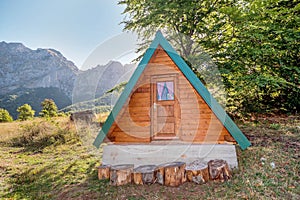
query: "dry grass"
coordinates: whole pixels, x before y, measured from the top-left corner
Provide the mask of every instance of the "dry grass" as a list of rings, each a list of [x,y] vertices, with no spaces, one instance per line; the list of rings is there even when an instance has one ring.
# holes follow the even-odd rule
[[[30,120],[28,121],[18,121],[12,122],[0,123],[0,141],[3,141],[8,140],[19,135],[20,134],[21,126],[22,125],[30,124],[33,122]],[[41,119],[37,119],[35,120],[39,120]]]
[[[96,121],[102,124],[104,123],[107,118],[109,114],[109,112],[104,112],[106,113],[99,113],[96,118],[98,120]]]
[[[235,171],[233,177],[230,181],[221,184],[212,182],[202,185],[197,185],[190,183],[186,183],[177,188],[167,187],[156,184],[148,186],[138,186],[131,184],[118,187],[111,187],[107,181],[98,181],[96,167],[100,162],[102,150],[97,150],[97,156],[89,141],[94,137],[99,127],[95,124],[80,124],[74,125],[69,123],[67,118],[58,118],[53,122],[46,122],[60,125],[58,129],[53,128],[50,135],[63,134],[67,139],[63,142],[51,141],[37,150],[34,145],[39,143],[32,143],[32,149],[25,146],[12,146],[11,140],[21,137],[23,133],[20,126],[29,125],[33,122],[17,122],[0,124],[0,198],[7,199],[132,199],[300,199],[300,181],[299,177],[300,161],[300,117],[288,117],[260,118],[254,121],[244,122],[238,125],[251,141],[253,146],[242,152],[237,146],[240,171]],[[34,122],[41,123],[41,119],[36,119]],[[70,130],[62,133],[56,130]],[[38,140],[38,136],[32,140]]]

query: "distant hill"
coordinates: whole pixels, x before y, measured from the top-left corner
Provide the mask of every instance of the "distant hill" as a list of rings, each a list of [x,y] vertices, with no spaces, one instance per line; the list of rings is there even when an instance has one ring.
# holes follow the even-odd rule
[[[93,102],[92,100],[103,96],[105,92],[124,80],[128,80],[136,67],[133,65],[127,65],[123,66],[120,62],[112,61],[105,65],[99,65],[91,69],[84,71],[79,70],[77,66],[62,55],[59,51],[52,49],[41,49],[33,50],[26,47],[21,43],[12,43],[0,42],[0,107],[7,109],[15,119],[17,115],[16,108],[28,102],[36,111],[36,115],[40,110],[40,103],[46,98],[52,98],[60,109],[69,106],[73,103],[86,102]],[[106,97],[101,100],[101,104],[111,105],[111,100]]]
[[[71,104],[71,101],[66,94],[61,91],[57,88],[53,87],[50,87],[46,88],[19,88],[7,94],[0,96],[0,107],[7,109],[14,119],[16,119],[18,115],[17,108],[22,105],[26,103],[32,106],[32,108],[37,112],[34,114],[38,115],[41,110],[41,102],[45,99],[47,98],[55,100],[56,106],[57,104],[58,109],[61,109]]]
[[[61,111],[66,112],[82,111],[87,110],[92,110],[97,113],[110,111],[112,109],[113,105],[111,102],[111,98],[116,98],[116,95],[110,94],[104,94],[104,95],[98,98],[92,100],[79,102],[68,106],[61,109]]]
[[[99,65],[94,68],[81,72],[77,78],[74,85],[72,99],[73,103],[85,101],[89,101],[102,96],[109,90],[121,82],[128,81],[135,69],[135,64],[127,65],[123,66],[120,62],[112,61],[105,65]]]

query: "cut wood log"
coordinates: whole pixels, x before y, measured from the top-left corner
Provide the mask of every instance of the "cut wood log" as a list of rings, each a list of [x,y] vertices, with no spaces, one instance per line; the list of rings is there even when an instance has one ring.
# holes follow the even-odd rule
[[[110,177],[110,167],[112,166],[108,165],[100,165],[102,166],[98,166],[98,179],[100,180],[109,179]]]
[[[189,164],[185,167],[187,180],[191,182],[194,182],[198,184],[202,184],[207,182],[209,180],[208,165],[198,160],[195,161]]]
[[[170,186],[178,186],[185,182],[186,180],[185,172],[185,168],[186,164],[183,162],[170,162],[172,163],[168,163],[158,166],[157,171],[157,182],[163,185]]]
[[[133,174],[133,181],[135,184],[142,185],[147,184],[151,184],[155,183],[156,179],[156,173],[157,167],[154,165],[142,165],[144,166],[140,166],[134,169]]]
[[[164,185],[164,168],[165,164],[163,164],[158,166],[157,165],[156,179],[157,181],[156,182],[162,185]]]
[[[212,160],[208,162],[208,166],[209,174],[211,180],[223,182],[226,181],[231,178],[231,172],[229,167],[226,161],[225,160],[215,159],[217,160]]]
[[[164,185],[169,186],[178,186],[185,182],[186,181],[185,170],[186,164],[183,162],[173,162],[166,166],[165,167],[165,176]]]
[[[130,164],[123,164],[121,165],[116,165],[111,167],[110,170],[110,184],[115,186],[124,185],[130,183],[131,183],[132,177],[131,179],[131,175],[133,171],[134,165]]]

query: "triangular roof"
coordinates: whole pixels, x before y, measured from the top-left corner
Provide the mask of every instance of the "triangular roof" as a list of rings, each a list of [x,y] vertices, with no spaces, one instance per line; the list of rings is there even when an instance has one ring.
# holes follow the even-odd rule
[[[241,148],[243,150],[250,146],[251,144],[249,141],[221,106],[210,93],[182,58],[172,47],[169,43],[164,37],[160,31],[158,31],[155,37],[150,46],[145,53],[145,54],[123,91],[108,117],[101,130],[97,136],[93,144],[98,148],[106,136],[106,135],[114,122],[115,119],[126,102],[130,94],[147,65],[156,49],[160,46],[169,56],[181,71],[194,88],[207,104],[220,121],[226,128],[233,138],[234,138]]]

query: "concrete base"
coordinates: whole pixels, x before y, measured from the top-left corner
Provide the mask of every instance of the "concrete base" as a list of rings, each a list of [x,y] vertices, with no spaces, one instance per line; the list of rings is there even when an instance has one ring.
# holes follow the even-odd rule
[[[213,159],[222,159],[227,161],[231,169],[234,168],[238,168],[237,156],[235,146],[231,144],[164,144],[148,144],[120,145],[110,144],[105,146],[104,145],[102,163],[105,164],[115,165],[118,164],[134,164],[135,167],[142,165],[157,165],[162,164],[167,162],[180,161],[188,163],[192,162],[195,160],[200,160],[204,162],[207,162]]]

